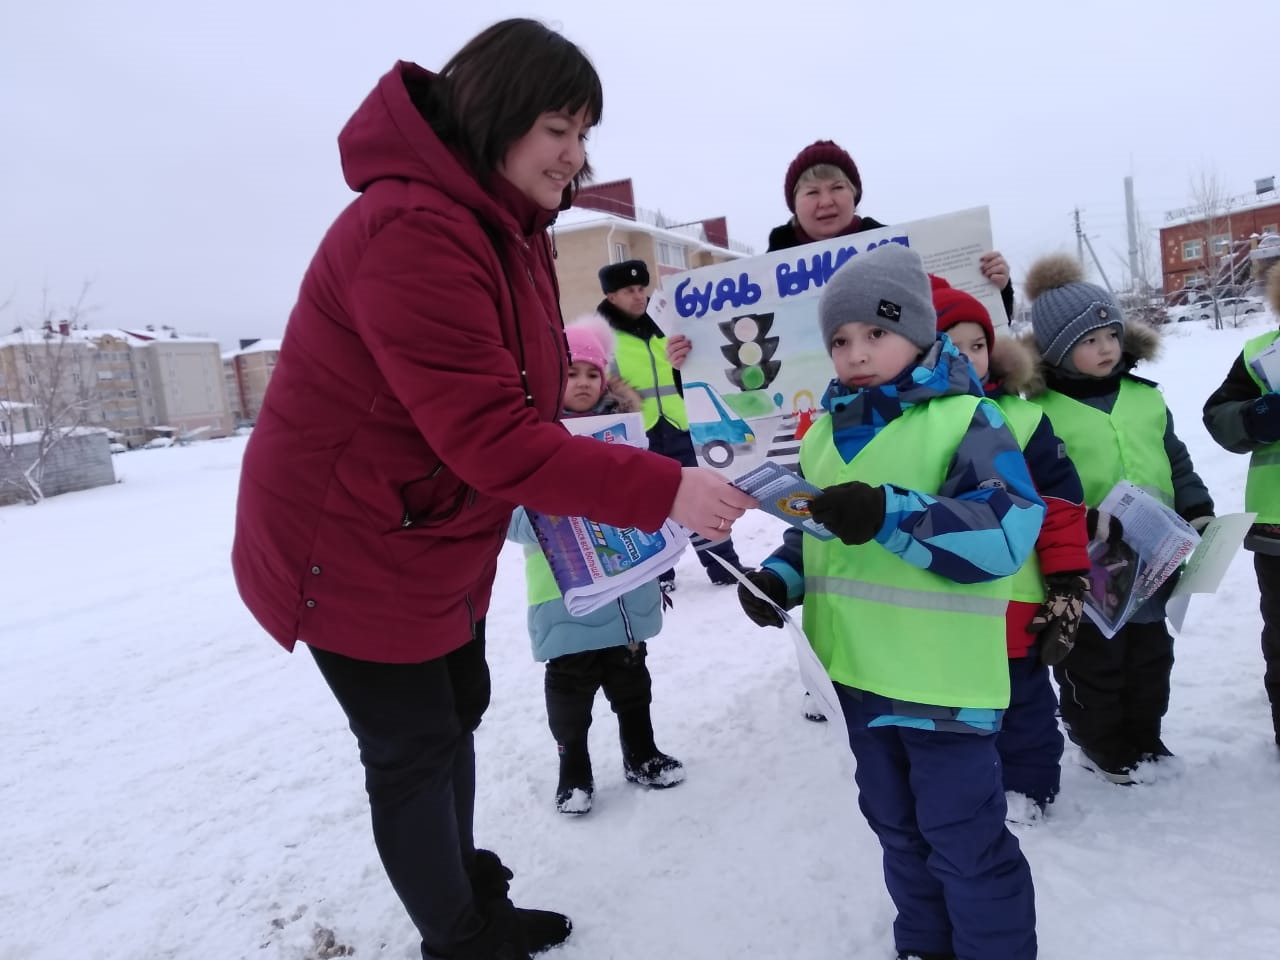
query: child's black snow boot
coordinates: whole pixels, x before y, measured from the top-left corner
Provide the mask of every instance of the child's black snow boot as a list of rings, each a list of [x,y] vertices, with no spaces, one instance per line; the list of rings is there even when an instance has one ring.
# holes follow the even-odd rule
[[[586,743],[562,743],[557,745],[560,759],[559,774],[555,800],[557,812],[572,816],[584,815],[591,810],[594,787],[591,764]]]
[[[644,706],[618,714],[620,738],[622,747],[625,778],[629,781],[644,786],[660,789],[672,787],[684,781],[685,777],[684,768],[680,761],[660,751],[655,745],[649,706]]]

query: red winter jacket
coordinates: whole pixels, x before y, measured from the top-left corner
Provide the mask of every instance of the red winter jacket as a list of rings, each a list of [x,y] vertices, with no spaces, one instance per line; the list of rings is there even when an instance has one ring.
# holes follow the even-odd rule
[[[244,455],[232,563],[241,598],[270,635],[290,650],[297,640],[358,659],[394,663],[433,660],[465,644],[488,607],[496,563],[514,504],[653,530],[667,517],[681,477],[678,462],[631,448],[572,437],[556,421],[567,367],[556,281],[544,226],[551,220],[500,179],[487,191],[439,139],[410,100],[405,81],[429,85],[431,74],[402,62],[382,79],[338,137],[346,182],[361,194],[341,213],[324,238],[303,280],[264,404]]]
[[[1023,451],[1033,481],[1046,506],[1046,513],[1035,545],[1042,575],[1088,570],[1087,535],[1082,485],[1074,464],[1065,454],[1065,445],[1054,433],[1048,417],[1042,414]],[[1027,389],[1036,373],[1035,360],[1020,341],[1003,336],[996,338],[990,353],[990,379],[986,386],[987,394],[994,399],[1006,392],[1017,395]],[[1006,635],[1008,654],[1011,659],[1027,657],[1035,637],[1026,630],[1041,604],[1011,601],[1006,614]]]

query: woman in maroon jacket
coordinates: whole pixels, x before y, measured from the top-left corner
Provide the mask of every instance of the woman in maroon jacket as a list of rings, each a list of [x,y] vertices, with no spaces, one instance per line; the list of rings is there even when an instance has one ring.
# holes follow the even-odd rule
[[[583,141],[603,110],[599,76],[577,46],[532,20],[507,20],[477,35],[436,75],[403,61],[381,80],[338,137],[345,179],[359,195],[331,225],[303,280],[269,391],[244,457],[232,560],[238,589],[255,618],[286,649],[303,640],[350,721],[365,769],[375,841],[388,876],[423,938],[423,957],[523,958],[568,936],[569,920],[558,913],[515,909],[506,896],[509,873],[494,854],[473,846],[474,732],[490,697],[483,628],[497,561],[514,504],[655,530],[668,515],[708,538],[721,539],[752,501],[716,476],[637,449],[571,437],[557,422],[567,363],[555,275],[545,229],[587,171]]]

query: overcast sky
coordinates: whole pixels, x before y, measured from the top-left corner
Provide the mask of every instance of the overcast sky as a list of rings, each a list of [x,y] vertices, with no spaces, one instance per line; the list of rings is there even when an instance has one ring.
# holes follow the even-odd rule
[[[1133,174],[1140,211],[1154,229],[1168,210],[1188,204],[1191,177],[1213,170],[1232,193],[1252,193],[1254,179],[1280,173],[1280,126],[1274,121],[1276,0],[1034,3],[839,2],[549,0],[541,4],[388,0],[228,0],[167,3],[132,0],[6,0],[0,18],[0,302],[10,300],[0,327],[35,319],[44,289],[57,302],[71,301],[89,280],[94,326],[170,324],[223,339],[280,335],[306,265],[329,222],[350,198],[339,169],[335,135],[378,78],[400,58],[434,69],[478,30],[505,16],[534,16],[562,31],[590,54],[605,83],[605,116],[589,147],[599,180],[633,177],[638,203],[684,221],[725,214],[732,237],[763,252],[768,230],[787,218],[781,180],[794,153],[814,139],[834,138],[854,155],[865,185],[860,211],[890,224],[980,204],[990,205],[996,241],[1019,278],[1035,255],[1075,247],[1071,212],[1076,205],[1113,284],[1125,273],[1124,176]]]

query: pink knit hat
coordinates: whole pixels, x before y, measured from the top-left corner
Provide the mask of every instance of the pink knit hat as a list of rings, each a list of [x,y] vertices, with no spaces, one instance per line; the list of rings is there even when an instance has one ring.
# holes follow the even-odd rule
[[[607,322],[597,314],[591,314],[580,318],[565,327],[565,332],[571,362],[581,362],[590,364],[599,370],[603,378],[607,378],[609,366],[612,362],[615,338]]]

